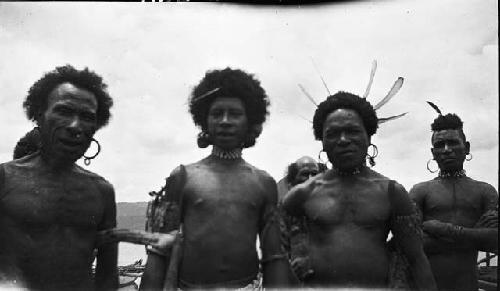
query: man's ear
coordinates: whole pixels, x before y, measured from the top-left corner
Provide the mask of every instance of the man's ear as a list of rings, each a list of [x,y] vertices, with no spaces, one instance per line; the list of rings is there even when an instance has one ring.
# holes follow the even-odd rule
[[[470,153],[470,144],[467,140],[465,143],[465,151],[466,155]]]
[[[431,146],[431,151],[434,161],[436,159],[436,155],[434,151],[436,150],[432,147]]]

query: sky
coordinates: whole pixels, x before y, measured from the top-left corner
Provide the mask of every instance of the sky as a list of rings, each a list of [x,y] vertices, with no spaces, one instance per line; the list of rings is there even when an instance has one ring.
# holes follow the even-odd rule
[[[435,176],[425,169],[430,156],[430,125],[437,115],[424,101],[429,100],[437,104],[444,113],[457,113],[464,121],[464,130],[471,144],[472,161],[465,164],[468,176],[490,183],[498,190],[498,3],[491,0],[453,0],[449,1],[381,1],[280,7],[206,3],[0,3],[0,133],[0,162],[10,161],[17,140],[34,126],[24,115],[22,103],[30,86],[45,73],[60,65],[71,64],[80,69],[88,67],[104,77],[114,101],[110,123],[95,134],[103,149],[87,168],[80,159],[79,164],[104,177],[114,185],[118,202],[148,201],[148,191],[157,190],[164,184],[164,180],[176,166],[195,162],[210,154],[210,149],[199,149],[196,144],[197,129],[188,113],[187,100],[193,87],[201,80],[207,70],[229,67],[242,69],[257,76],[271,101],[270,114],[255,147],[244,150],[243,157],[250,163],[268,172],[277,180],[282,178],[288,164],[305,155],[317,158],[322,144],[314,139],[311,122],[315,107],[298,88],[301,83],[317,102],[324,100],[328,94],[320,79],[321,74],[331,93],[341,90],[362,95],[367,85],[372,62],[376,59],[378,66],[368,101],[375,103],[382,99],[399,76],[405,78],[404,85],[395,98],[376,113],[382,117],[408,112],[405,117],[381,125],[372,140],[379,150],[374,170],[400,182],[409,190],[415,183],[431,179]]]

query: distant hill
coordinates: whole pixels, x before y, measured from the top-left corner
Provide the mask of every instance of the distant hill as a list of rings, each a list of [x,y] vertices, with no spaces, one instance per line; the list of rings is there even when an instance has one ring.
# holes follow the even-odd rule
[[[117,202],[117,228],[123,228],[141,230],[145,229],[147,202],[131,202],[133,203],[125,202]]]

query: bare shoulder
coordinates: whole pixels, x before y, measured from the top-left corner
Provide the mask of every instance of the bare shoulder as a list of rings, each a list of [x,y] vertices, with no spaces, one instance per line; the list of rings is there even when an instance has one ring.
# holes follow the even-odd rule
[[[107,196],[109,195],[114,196],[114,188],[112,184],[103,177],[95,173],[76,165],[74,171],[78,176],[82,176],[87,178],[93,182],[97,187],[100,191],[102,195],[106,195]]]
[[[472,185],[471,186],[472,189],[477,189],[476,191],[472,191],[471,195],[472,194],[480,195],[483,203],[484,211],[498,208],[498,200],[499,196],[497,190],[493,186],[488,183],[468,178],[468,179]]]
[[[383,189],[382,190],[383,195],[387,195],[394,212],[398,215],[404,215],[413,212],[413,205],[411,201],[410,197],[407,191],[404,186],[395,180],[389,178],[385,176],[370,169],[370,174],[371,180],[378,184],[379,189]],[[393,181],[393,187],[394,188],[390,189],[391,185],[391,181]]]
[[[27,169],[36,167],[37,161],[39,157],[39,153],[35,151],[35,153],[25,156],[21,158],[9,161],[10,162],[3,163],[3,167],[6,168],[13,168],[11,167],[18,168],[25,168]]]
[[[261,180],[267,183],[272,182],[272,183],[276,183],[274,179],[269,173],[264,170],[258,168],[252,165],[245,161],[244,162],[242,166],[248,169],[254,174]]]
[[[481,181],[475,180],[471,178],[469,178],[470,182],[474,185],[474,188],[479,189],[480,189],[481,193],[482,193],[486,195],[493,195],[498,196],[498,192],[497,191],[491,184]]]
[[[255,176],[261,185],[266,188],[266,193],[268,189],[269,191],[268,187],[272,187],[273,191],[277,191],[277,186],[276,182],[272,176],[267,172],[252,165],[245,161],[242,165],[245,169],[250,171],[252,175],[256,175]]]
[[[394,181],[394,189],[395,193],[403,193],[407,194],[407,192],[403,185],[402,185],[398,182],[397,181],[383,175],[371,169],[368,169],[366,176],[367,179],[372,182],[378,185],[381,190],[385,193],[389,192],[388,191],[388,187],[390,183],[390,181]]]

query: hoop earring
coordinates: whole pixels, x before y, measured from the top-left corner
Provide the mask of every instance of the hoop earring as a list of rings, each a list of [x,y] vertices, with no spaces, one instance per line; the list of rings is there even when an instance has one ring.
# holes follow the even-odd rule
[[[85,154],[83,155],[84,159],[84,164],[87,166],[89,166],[91,162],[92,159],[96,158],[99,153],[100,153],[101,149],[101,147],[99,143],[96,139],[92,138],[91,141],[95,142],[97,145],[97,151],[94,155],[90,156],[85,156]]]
[[[429,159],[427,162],[427,163],[426,167],[427,165],[427,170],[431,173],[435,173],[439,170],[437,169],[433,171],[430,169],[429,164],[432,160],[435,160],[433,159]]]
[[[468,153],[465,158],[466,161],[471,161],[473,158],[472,154],[470,153]]]
[[[371,167],[375,166],[375,159],[378,155],[378,149],[376,145],[372,144],[371,143],[368,147],[367,152],[367,157],[369,161],[369,163]],[[371,155],[368,153],[368,149],[370,148],[371,145],[373,149],[373,153]]]

